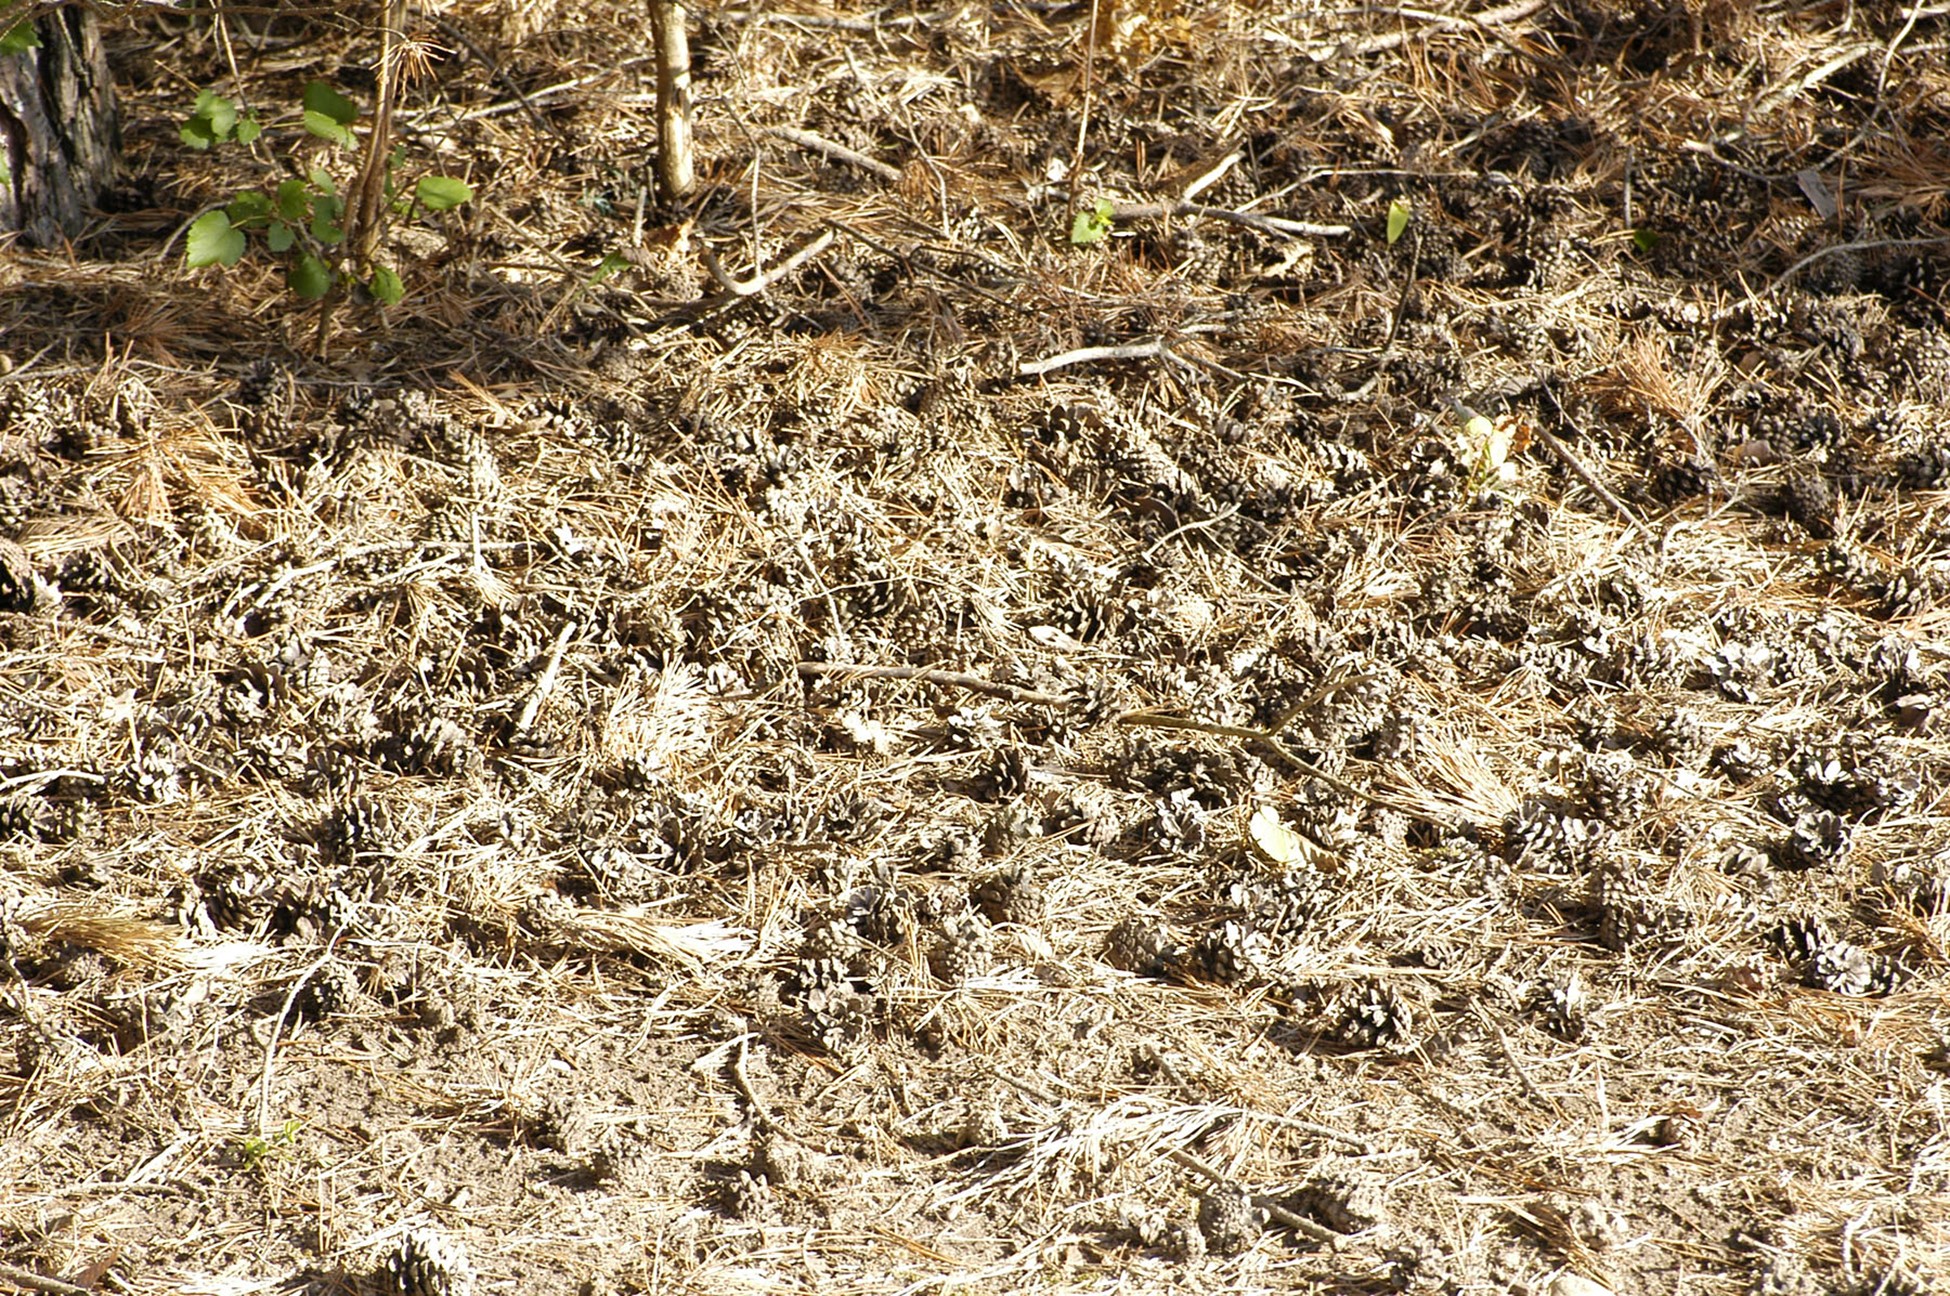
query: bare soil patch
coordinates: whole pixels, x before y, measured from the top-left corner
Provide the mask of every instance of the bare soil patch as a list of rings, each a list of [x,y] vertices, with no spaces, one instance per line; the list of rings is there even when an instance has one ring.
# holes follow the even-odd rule
[[[476,202],[399,236],[408,302],[318,316],[278,298],[274,268],[184,272],[174,233],[199,209],[275,172],[246,151],[191,155],[175,134],[199,85],[272,109],[321,74],[357,98],[371,89],[372,12],[125,16],[113,32],[129,166],[110,213],[71,250],[0,255],[0,1263],[114,1292],[1245,1291],[1740,1293],[1923,1293],[1950,1285],[1944,684],[1950,447],[1949,19],[1939,5],[1524,2],[1487,11],[1199,2],[706,8],[693,17],[701,195],[680,211],[655,199],[649,28],[638,8],[492,1],[415,17],[436,50],[399,117],[407,150],[471,181]],[[726,292],[830,235],[830,244],[748,296]],[[1112,219],[1093,245],[1068,236],[1102,198]]]

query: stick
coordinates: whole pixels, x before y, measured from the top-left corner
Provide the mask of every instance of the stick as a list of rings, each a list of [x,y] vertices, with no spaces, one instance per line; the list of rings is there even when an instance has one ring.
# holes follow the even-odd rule
[[[1470,26],[1486,29],[1520,20],[1537,12],[1545,6],[1545,0],[1516,0],[1516,2],[1475,15],[1448,15],[1410,8],[1403,8],[1392,11],[1395,16],[1425,20],[1431,24],[1426,30],[1414,32],[1401,31],[1361,39],[1316,56],[1316,61],[1324,61],[1342,52],[1357,56],[1382,52],[1396,48],[1412,39]]]
[[[1022,363],[1017,370],[1020,375],[1034,376],[1072,365],[1107,360],[1158,358],[1176,359],[1165,340],[1161,338],[1146,343],[1082,348],[1039,360]]]
[[[1351,234],[1352,226],[1301,222],[1231,209],[1208,206],[1187,200],[1171,202],[1112,204],[1112,215],[1117,221],[1175,216],[1202,216],[1226,221],[1274,235],[1300,237],[1335,237]]]
[[[704,246],[703,253],[707,267],[714,280],[732,297],[742,298],[756,295],[824,251],[833,241],[834,235],[831,229],[823,232],[804,247],[771,270],[757,274],[749,280],[737,281],[732,280],[711,248]]]
[[[866,679],[913,680],[944,687],[957,688],[1031,705],[1064,706],[1073,702],[1071,698],[991,681],[975,675],[910,666],[878,666],[804,661],[796,664],[796,671],[803,677],[842,676]]]
[[[575,621],[568,621],[562,626],[553,645],[550,657],[531,695],[517,719],[515,730],[516,736],[525,733],[532,724],[539,710],[555,683],[568,640],[577,627]]]
[[[26,1289],[58,1296],[95,1296],[89,1289],[0,1261],[0,1280]]]
[[[1218,724],[1190,718],[1144,711],[1127,711],[1115,716],[1114,722],[1125,726],[1190,731],[1262,743],[1280,759],[1298,772],[1321,782],[1340,793],[1407,816],[1418,822],[1439,828],[1448,828],[1452,824],[1411,807],[1367,792],[1298,757],[1274,734],[1264,730]]]
[[[1535,436],[1588,488],[1644,538],[1651,541],[1656,539],[1645,525],[1639,521],[1629,507],[1606,487],[1577,457],[1572,450],[1546,429],[1538,427]],[[1570,426],[1569,416],[1553,392],[1547,386],[1546,393],[1561,419]]]
[[[787,126],[772,127],[768,133],[778,138],[866,171],[890,183],[900,181],[902,170],[806,130]]]
[[[691,66],[684,6],[677,0],[651,0],[650,13],[657,59],[656,91],[658,134],[657,176],[662,194],[667,201],[677,201],[689,195],[696,187],[691,114]]]
[[[1345,1236],[1282,1206],[1272,1198],[1252,1194],[1253,1204],[1271,1219],[1315,1241],[1334,1246],[1345,1240]],[[1171,1160],[1219,1185],[1227,1185],[1232,1182],[1217,1169],[1189,1152],[1179,1149],[1169,1149],[1166,1154]]]

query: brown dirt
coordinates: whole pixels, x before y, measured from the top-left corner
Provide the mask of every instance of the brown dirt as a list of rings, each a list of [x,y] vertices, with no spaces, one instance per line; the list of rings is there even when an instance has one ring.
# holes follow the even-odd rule
[[[1948,18],[1925,5],[1523,4],[1451,24],[1426,11],[1136,0],[1090,3],[705,10],[694,17],[701,193],[679,210],[646,193],[653,140],[647,24],[634,6],[444,5],[399,120],[406,165],[466,175],[476,202],[393,230],[406,304],[296,307],[261,249],[232,271],[182,269],[182,225],[290,161],[345,167],[291,121],[303,80],[324,75],[371,109],[374,13],[114,17],[128,166],[110,210],[70,251],[8,250],[0,294],[0,1264],[108,1292],[1348,1291],[1704,1293],[1923,1293],[1949,1284],[1950,835],[1940,718],[1950,445]],[[191,154],[175,131],[205,84],[259,108],[265,147]],[[1201,176],[1197,213],[1120,216],[1093,247],[1067,238],[1078,209],[1168,202]],[[748,298],[718,286],[776,266],[825,231],[832,244]]]

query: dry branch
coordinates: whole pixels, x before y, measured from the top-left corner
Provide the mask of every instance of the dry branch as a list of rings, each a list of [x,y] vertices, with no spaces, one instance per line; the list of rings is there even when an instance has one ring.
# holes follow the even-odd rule
[[[769,133],[775,137],[863,170],[891,183],[899,181],[902,174],[899,168],[875,159],[809,131],[787,126],[772,127]]]
[[[681,200],[692,192],[696,185],[691,116],[691,76],[685,8],[676,0],[651,0],[651,18],[657,54],[658,179],[661,192],[667,201]]]
[[[1296,221],[1238,210],[1210,206],[1186,200],[1173,202],[1117,203],[1112,204],[1112,218],[1119,221],[1174,216],[1192,216],[1218,219],[1275,236],[1292,237],[1338,237],[1350,234],[1353,227],[1343,224],[1325,224]]]

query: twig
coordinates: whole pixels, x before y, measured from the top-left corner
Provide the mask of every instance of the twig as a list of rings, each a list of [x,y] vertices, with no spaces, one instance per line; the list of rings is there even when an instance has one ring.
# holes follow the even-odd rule
[[[342,933],[336,929],[329,937],[324,951],[320,957],[305,968],[294,981],[284,1000],[277,1017],[273,1021],[266,1042],[261,1080],[258,1130],[261,1137],[269,1131],[270,1103],[276,1049],[284,1026],[290,1015],[297,998],[310,980],[333,956],[335,947]]]
[[[1329,1245],[1336,1245],[1346,1240],[1344,1235],[1288,1209],[1270,1197],[1254,1194],[1252,1198],[1254,1205],[1274,1221],[1317,1242]],[[1216,1168],[1189,1152],[1179,1149],[1168,1149],[1166,1155],[1173,1161],[1218,1185],[1229,1185],[1232,1181]]]
[[[911,680],[995,696],[1019,703],[1034,705],[1063,706],[1073,702],[1071,698],[993,681],[974,675],[912,666],[879,666],[803,661],[796,664],[797,673],[805,677],[844,676],[866,679]]]
[[[725,270],[713,250],[705,245],[703,253],[707,268],[715,281],[731,296],[741,298],[757,295],[825,250],[833,242],[834,236],[832,230],[825,230],[804,247],[771,270],[755,274],[750,280],[734,281]]]
[[[95,1296],[89,1289],[0,1261],[0,1280],[19,1287],[56,1296]]]
[[[1535,436],[1549,450],[1587,487],[1635,531],[1650,542],[1656,539],[1651,532],[1635,515],[1630,508],[1602,483],[1593,472],[1582,463],[1571,449],[1546,429],[1538,427]],[[1563,421],[1570,426],[1569,415],[1552,391],[1547,387],[1545,392]]]
[[[1486,29],[1527,18],[1545,7],[1546,0],[1517,0],[1510,4],[1474,15],[1451,15],[1404,7],[1389,11],[1395,16],[1425,21],[1430,25],[1423,30],[1393,32],[1343,44],[1316,57],[1316,61],[1322,61],[1342,53],[1358,56],[1393,50],[1413,39],[1471,26]]]
[[[770,129],[768,133],[775,137],[863,170],[891,183],[900,181],[902,170],[806,130],[787,126],[778,126]]]
[[[565,143],[571,139],[565,130],[542,116],[516,82],[466,34],[465,30],[452,21],[437,13],[422,13],[441,32],[465,48],[501,87],[511,95],[537,127],[554,135]]]
[[[577,628],[576,622],[572,620],[564,623],[554,642],[549,659],[533,691],[518,717],[514,731],[517,736],[525,733],[533,723],[539,710],[554,686],[568,640]]]
[[[1353,227],[1342,224],[1321,224],[1295,221],[1232,209],[1208,206],[1187,200],[1173,202],[1117,203],[1112,204],[1112,216],[1116,221],[1178,216],[1200,216],[1226,221],[1269,234],[1292,237],[1336,237],[1350,234]]]
[[[1449,828],[1450,823],[1409,806],[1366,792],[1294,754],[1275,734],[1265,730],[1220,724],[1178,716],[1146,711],[1127,711],[1115,716],[1114,722],[1125,726],[1198,732],[1263,744],[1289,767],[1343,794],[1409,817],[1415,821],[1439,828]]]
[[[1157,358],[1178,359],[1171,351],[1169,345],[1162,337],[1145,343],[1082,348],[1039,360],[1025,362],[1018,367],[1018,374],[1026,376],[1035,376],[1073,365],[1109,360]]]
[[[727,1069],[735,1087],[749,1106],[755,1128],[762,1133],[775,1127],[773,1121],[750,1081],[745,1067],[747,1055],[749,1036],[743,1036],[738,1040],[737,1047],[727,1064]]]
[[[1482,1023],[1489,1027],[1497,1039],[1504,1060],[1519,1082],[1526,1095],[1538,1102],[1557,1108],[1557,1104],[1539,1090],[1516,1055],[1513,1047],[1500,1025],[1480,1003],[1472,1004],[1474,1013]]]
[[[1829,256],[1842,253],[1892,247],[1932,246],[1950,243],[1950,237],[1929,238],[1874,240],[1849,243],[1823,248],[1800,259],[1769,283],[1766,293],[1773,294],[1805,267]]]

